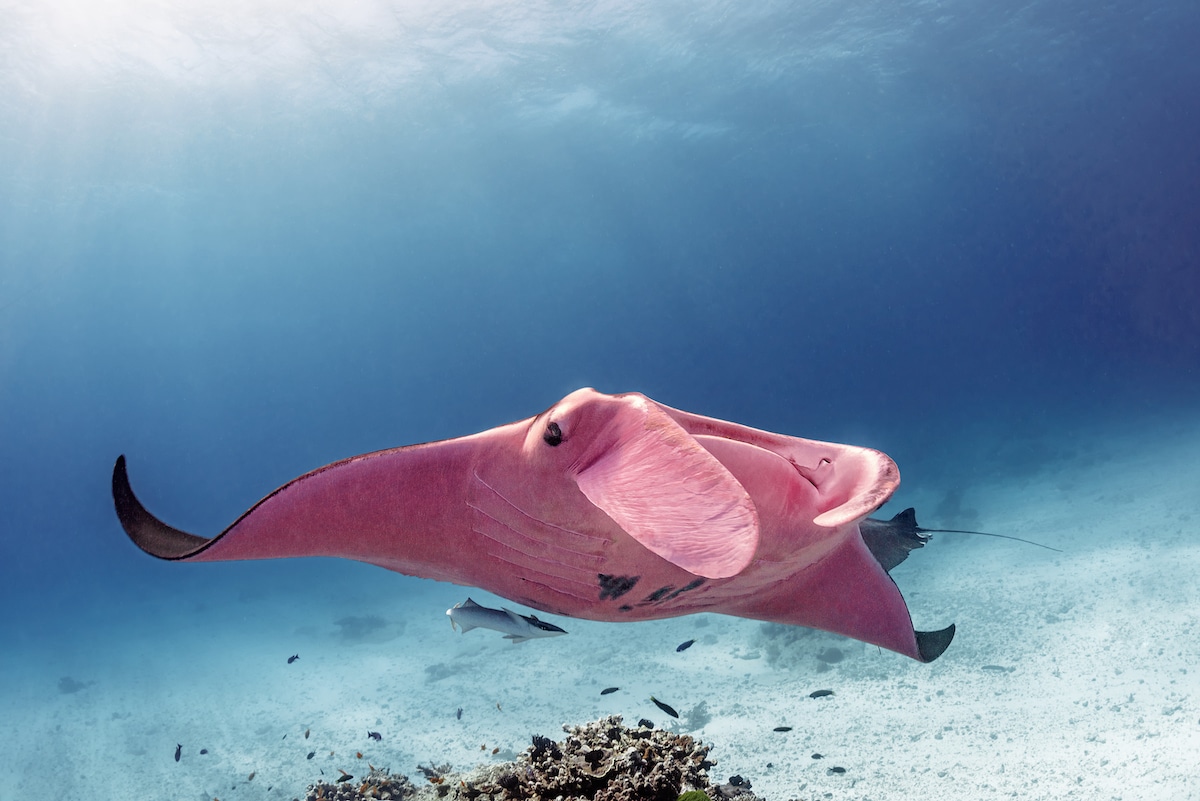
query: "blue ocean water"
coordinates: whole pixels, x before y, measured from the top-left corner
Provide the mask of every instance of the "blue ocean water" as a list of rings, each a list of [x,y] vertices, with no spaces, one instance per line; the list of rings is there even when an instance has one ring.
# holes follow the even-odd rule
[[[787,434],[878,447],[897,460],[909,488],[949,500],[929,525],[986,529],[995,522],[968,513],[988,477],[1052,465],[1080,449],[1076,433],[1194,425],[1200,411],[1200,64],[1193,56],[1200,15],[1194,3],[989,2],[413,3],[390,0],[101,4],[12,0],[0,4],[0,500],[4,664],[44,678],[51,697],[59,676],[108,659],[156,611],[253,590],[284,603],[307,587],[419,586],[373,568],[321,560],[198,566],[169,566],[136,552],[116,523],[108,487],[114,458],[126,453],[138,493],[173,525],[211,535],[280,483],[329,461],[376,449],[467,434],[534,414],[580,386],[642,393],[672,406]],[[219,634],[223,621],[198,615],[194,625]],[[1004,448],[1011,441],[1037,440],[1041,449]],[[1057,543],[1054,529],[1020,533]]]

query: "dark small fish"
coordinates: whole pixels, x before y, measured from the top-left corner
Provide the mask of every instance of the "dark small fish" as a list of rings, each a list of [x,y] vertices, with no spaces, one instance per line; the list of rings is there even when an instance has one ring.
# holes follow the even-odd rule
[[[695,642],[694,638],[684,642],[677,646],[676,651],[681,652],[686,650],[692,646]]]
[[[378,732],[368,731],[367,734],[368,737],[376,741],[381,741],[383,736]]]
[[[208,754],[208,749],[200,749],[199,754],[204,755]]]
[[[181,758],[182,746],[178,743],[174,755],[174,761],[179,762]]]
[[[818,753],[812,753],[811,758],[815,760],[823,759],[824,757],[822,754]]]
[[[345,773],[336,780],[339,783],[348,781],[354,778],[352,774]]]
[[[827,773],[831,775],[838,775],[846,773],[846,768],[838,766],[834,766],[827,769]]]
[[[306,740],[310,737],[311,729],[307,727],[304,736]]]
[[[774,732],[788,732],[792,730],[792,727],[788,726],[778,726],[773,729]]]
[[[1015,668],[1001,666],[992,664],[982,666],[981,670],[992,672],[1005,672],[1003,673],[1013,672]]]
[[[618,691],[620,689],[617,687],[609,687],[604,689],[599,693],[602,695],[606,695],[611,694]]]
[[[672,717],[678,719],[679,715],[673,707],[660,701],[653,696],[650,696],[650,700],[661,710]]]
[[[298,653],[289,657],[287,661],[289,665],[290,664],[294,663],[295,661],[299,659]]]
[[[457,709],[456,715],[456,719],[462,720],[461,719],[463,711],[461,707]]]
[[[835,695],[833,691],[828,689],[824,689],[822,690],[818,690],[810,693],[809,697],[814,699],[819,698],[826,697]]]
[[[316,752],[315,751],[311,751],[307,754],[306,759],[311,760],[314,758]]]

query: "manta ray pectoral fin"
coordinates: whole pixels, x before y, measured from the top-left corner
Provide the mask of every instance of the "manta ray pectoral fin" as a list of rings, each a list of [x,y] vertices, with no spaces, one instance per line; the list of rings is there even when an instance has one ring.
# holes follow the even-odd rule
[[[941,630],[933,631],[914,631],[921,661],[927,663],[937,659],[949,646],[955,634],[956,629],[954,623]]]
[[[121,454],[115,464],[112,479],[112,491],[116,512],[122,527],[134,544],[150,555],[167,560],[180,560],[192,555],[209,543],[209,539],[184,532],[167,525],[148,512],[133,493],[127,474],[125,457]]]

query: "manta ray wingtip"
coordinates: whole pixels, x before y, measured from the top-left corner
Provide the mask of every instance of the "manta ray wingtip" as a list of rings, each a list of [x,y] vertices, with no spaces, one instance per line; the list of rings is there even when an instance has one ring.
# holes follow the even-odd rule
[[[914,631],[916,638],[920,661],[927,663],[931,662],[941,656],[948,647],[953,639],[956,629],[955,624],[951,624],[942,630],[932,631]]]
[[[125,455],[117,457],[112,476],[112,492],[116,513],[123,529],[134,543],[145,552],[162,559],[175,560],[185,558],[207,543],[208,539],[187,533],[171,527],[154,517],[141,503],[133,492],[128,476]]]

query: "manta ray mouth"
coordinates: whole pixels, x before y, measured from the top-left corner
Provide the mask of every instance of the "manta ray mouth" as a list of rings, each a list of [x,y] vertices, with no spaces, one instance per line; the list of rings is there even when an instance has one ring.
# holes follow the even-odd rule
[[[793,459],[787,459],[799,475],[810,483],[817,492],[821,491],[823,484],[833,476],[833,462],[827,458],[822,458],[815,467],[811,468],[800,465]]]

